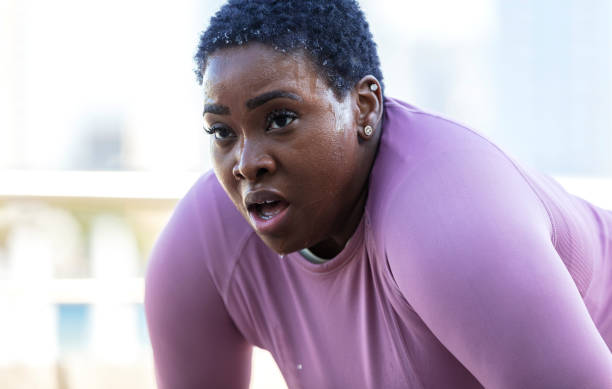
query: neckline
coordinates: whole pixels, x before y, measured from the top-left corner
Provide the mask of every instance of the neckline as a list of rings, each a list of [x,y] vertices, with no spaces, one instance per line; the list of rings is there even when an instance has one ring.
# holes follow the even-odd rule
[[[350,259],[354,257],[354,252],[364,244],[364,235],[366,214],[367,212],[364,208],[364,212],[358,225],[355,231],[345,246],[339,254],[332,258],[326,260],[322,263],[312,263],[307,259],[298,251],[292,253],[288,255],[288,259],[297,264],[304,269],[314,273],[329,273],[339,268],[349,261]]]
[[[313,253],[310,249],[306,248],[303,249],[298,251],[303,257],[312,263],[319,264],[325,263],[331,259],[329,259],[324,258],[320,257]]]

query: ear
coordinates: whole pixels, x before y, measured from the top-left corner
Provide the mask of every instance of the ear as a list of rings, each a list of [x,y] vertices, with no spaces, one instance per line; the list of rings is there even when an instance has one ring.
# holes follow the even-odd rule
[[[366,140],[370,139],[380,130],[380,126],[383,110],[383,100],[382,89],[379,81],[373,75],[367,75],[360,80],[356,85],[354,90],[356,95],[356,106],[358,113],[357,123],[358,127],[358,132],[361,139]]]

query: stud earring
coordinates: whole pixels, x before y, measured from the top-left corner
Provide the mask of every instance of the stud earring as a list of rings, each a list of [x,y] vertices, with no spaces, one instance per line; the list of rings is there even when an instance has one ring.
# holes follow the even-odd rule
[[[371,91],[375,91],[378,90],[378,85],[374,83],[372,84],[370,84],[370,89]]]
[[[364,128],[364,134],[368,137],[372,136],[373,132],[374,131],[372,126],[370,125],[366,125]]]

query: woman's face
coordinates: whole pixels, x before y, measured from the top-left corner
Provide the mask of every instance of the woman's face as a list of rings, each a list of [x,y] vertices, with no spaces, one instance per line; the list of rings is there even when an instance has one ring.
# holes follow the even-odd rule
[[[358,129],[368,123],[359,123],[363,118],[357,93],[349,92],[345,98],[340,100],[319,76],[312,62],[301,53],[284,54],[260,44],[252,44],[242,47],[219,50],[209,58],[204,75],[203,84],[205,99],[204,118],[206,131],[211,133],[211,151],[215,174],[237,208],[265,243],[280,255],[333,241],[343,245],[353,231],[362,213],[368,174],[373,159],[372,148],[359,141]]]

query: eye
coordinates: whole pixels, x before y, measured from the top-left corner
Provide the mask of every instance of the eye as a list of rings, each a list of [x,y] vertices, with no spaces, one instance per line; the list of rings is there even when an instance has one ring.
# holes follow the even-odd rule
[[[295,120],[299,116],[295,112],[287,110],[281,110],[277,111],[270,113],[267,119],[267,130],[273,130],[282,128],[287,126]]]
[[[208,128],[204,128],[204,131],[211,135],[214,135],[215,139],[222,140],[230,138],[234,136],[234,135],[233,131],[229,128],[223,125],[214,125]]]

